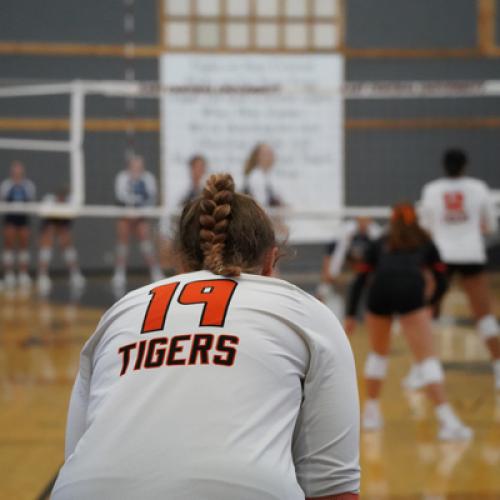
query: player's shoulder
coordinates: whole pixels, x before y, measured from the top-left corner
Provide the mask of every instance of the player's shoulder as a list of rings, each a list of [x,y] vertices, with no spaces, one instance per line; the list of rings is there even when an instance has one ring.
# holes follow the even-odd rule
[[[475,189],[482,192],[488,192],[489,188],[487,184],[483,180],[476,178],[467,176],[462,178],[465,185],[473,189]]]
[[[23,183],[26,188],[33,191],[34,189],[35,191],[35,183],[30,179],[27,178],[23,180]]]
[[[443,177],[439,178],[437,178],[432,180],[425,183],[421,191],[425,194],[430,194],[434,192],[439,191],[446,187],[448,183],[448,179]]]
[[[341,326],[336,316],[327,306],[305,290],[285,280],[277,278],[257,275],[243,274],[240,280],[243,292],[250,289],[258,293],[258,302],[256,306],[260,305],[263,311],[269,311],[274,315],[282,317],[294,328],[305,331],[313,332],[317,335],[330,335],[335,332],[345,335]]]
[[[115,177],[116,180],[123,180],[128,178],[129,176],[128,170],[124,169],[123,169],[118,172],[117,173]]]

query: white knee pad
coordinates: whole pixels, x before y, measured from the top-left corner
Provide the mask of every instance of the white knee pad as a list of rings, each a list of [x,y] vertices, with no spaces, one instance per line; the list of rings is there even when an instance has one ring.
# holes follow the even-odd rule
[[[29,253],[27,250],[23,250],[18,253],[18,263],[22,265],[26,265],[29,263],[30,257]]]
[[[495,317],[491,314],[482,317],[478,322],[477,325],[480,337],[486,341],[497,336],[499,333],[499,326],[497,321]]]
[[[149,257],[153,255],[154,250],[152,242],[149,240],[145,240],[140,242],[140,249],[141,251],[144,256]]]
[[[5,250],[3,253],[2,258],[3,264],[5,267],[9,267],[13,266],[14,262],[14,253],[10,250]]]
[[[381,380],[385,378],[387,370],[388,361],[386,356],[382,356],[377,354],[373,352],[370,352],[367,357],[365,364],[364,373],[365,377],[371,379],[376,379]]]
[[[49,264],[51,260],[52,256],[52,250],[49,248],[42,248],[39,253],[39,259],[40,263],[45,264]]]
[[[77,260],[77,252],[75,248],[73,247],[68,247],[64,252],[63,256],[64,256],[65,263],[69,265],[74,264]]]
[[[116,247],[116,256],[119,258],[126,258],[128,254],[128,245],[119,243]]]
[[[442,366],[439,360],[431,357],[427,358],[418,364],[420,374],[423,385],[427,385],[431,384],[440,383],[444,380],[444,376]]]

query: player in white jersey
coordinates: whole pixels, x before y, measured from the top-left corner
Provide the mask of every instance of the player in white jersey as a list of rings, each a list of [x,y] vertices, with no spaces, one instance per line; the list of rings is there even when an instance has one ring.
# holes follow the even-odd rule
[[[126,268],[130,236],[134,234],[139,241],[140,250],[149,269],[152,281],[155,281],[163,277],[155,252],[150,233],[150,223],[144,218],[122,217],[117,224],[117,241],[115,265],[115,270],[112,280],[112,286],[118,295],[122,294],[126,285]],[[156,204],[157,192],[156,180],[153,175],[145,169],[142,156],[133,155],[128,162],[128,168],[117,175],[115,182],[115,197],[121,206],[137,208],[152,206]]]
[[[464,151],[453,149],[447,151],[442,159],[446,176],[425,185],[422,192],[421,207],[421,217],[423,226],[430,231],[442,258],[448,268],[449,275],[456,273],[460,275],[462,286],[468,298],[471,309],[477,324],[477,328],[489,351],[493,360],[496,388],[500,390],[500,353],[499,326],[495,317],[492,313],[491,299],[485,269],[487,259],[483,237],[496,231],[498,226],[493,202],[487,184],[477,179],[465,176],[467,157]]]
[[[244,181],[243,190],[246,194],[251,195],[263,208],[280,206],[284,204],[283,200],[275,184],[272,174],[275,161],[275,155],[273,150],[268,144],[262,143],[258,143],[254,148],[246,161],[244,168]]]
[[[5,215],[3,231],[4,241],[4,250],[2,256],[6,288],[11,290],[16,284],[15,267],[16,259],[19,271],[18,282],[21,287],[26,288],[32,283],[28,273],[30,257],[28,248],[30,235],[29,218],[27,214],[13,212]],[[14,161],[11,166],[10,177],[2,182],[0,186],[0,201],[11,203],[23,203],[35,201],[36,192],[34,183],[26,178],[24,164],[19,161]]]
[[[53,500],[102,498],[113,499],[224,500],[345,500],[358,498],[360,479],[358,450],[359,442],[359,412],[355,367],[349,343],[337,319],[323,304],[290,283],[271,277],[278,252],[270,219],[251,197],[236,192],[230,174],[211,175],[202,196],[184,207],[179,226],[178,245],[184,273],[129,293],[106,313],[82,351],[79,374],[71,396],[66,439],[66,460],[54,487]]]

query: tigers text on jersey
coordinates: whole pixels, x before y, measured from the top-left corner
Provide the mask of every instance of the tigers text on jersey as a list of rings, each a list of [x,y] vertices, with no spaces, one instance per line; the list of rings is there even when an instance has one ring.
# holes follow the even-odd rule
[[[320,302],[284,280],[246,274],[231,280],[202,270],[160,281],[126,295],[104,315],[95,332],[83,348],[78,376],[71,396],[66,439],[66,460],[55,485],[53,499],[95,499],[244,500],[297,500],[359,490],[359,408],[354,361],[347,337],[333,314]]]
[[[486,259],[485,247],[483,239],[483,233],[492,233],[496,231],[497,223],[494,206],[488,187],[484,182],[470,177],[460,177],[458,178],[442,178],[426,184],[423,189],[420,211],[422,225],[430,231],[444,262],[449,263],[484,263]]]

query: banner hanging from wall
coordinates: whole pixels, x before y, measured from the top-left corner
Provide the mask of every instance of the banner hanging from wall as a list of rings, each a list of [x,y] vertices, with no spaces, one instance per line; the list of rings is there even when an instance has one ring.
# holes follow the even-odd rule
[[[300,216],[287,218],[291,240],[295,242],[322,241],[330,239],[336,225],[334,218],[329,219],[327,213],[341,209],[344,203],[343,179],[344,121],[343,100],[340,90],[344,82],[343,57],[334,55],[228,55],[170,54],[162,57],[161,64],[161,83],[170,89],[163,96],[161,104],[162,136],[162,163],[164,204],[170,209],[176,209],[190,188],[188,160],[195,154],[201,154],[208,159],[209,172],[226,171],[232,173],[239,189],[248,188],[249,181],[244,175],[244,166],[251,152],[258,143],[265,143],[274,152],[274,162],[269,175],[253,174],[250,184],[258,186],[262,178],[269,178],[274,192],[291,211],[322,211],[326,217]]]

